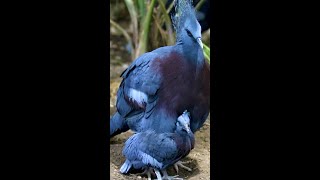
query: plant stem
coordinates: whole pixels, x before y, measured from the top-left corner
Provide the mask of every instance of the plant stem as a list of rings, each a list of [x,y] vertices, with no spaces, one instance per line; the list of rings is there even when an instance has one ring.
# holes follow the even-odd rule
[[[166,27],[168,32],[168,36],[167,45],[172,45],[174,44],[174,40],[172,26],[170,18],[165,7],[165,3],[164,5],[163,1],[160,0],[158,1],[159,3],[162,11],[163,17],[164,15]]]
[[[151,0],[150,6],[148,8],[147,14],[144,20],[143,27],[143,29],[140,34],[140,41],[138,50],[136,56],[137,57],[142,54],[146,52],[147,48],[146,49],[148,42],[148,35],[150,28],[151,19],[155,3],[155,0]]]
[[[129,35],[126,31],[127,30],[125,30],[118,24],[112,20],[110,18],[110,24],[112,25],[120,31],[124,36],[128,42],[131,48],[131,57],[133,61],[135,57],[134,56],[134,49],[133,49],[131,37]]]
[[[167,14],[169,14],[169,13],[174,6],[174,1],[176,0],[172,1],[172,2],[168,8],[167,10]]]
[[[206,60],[207,58],[208,62],[209,64],[210,62],[210,49],[207,45],[203,44],[203,52]]]
[[[143,19],[145,16],[146,8],[145,4],[145,0],[138,0],[139,17],[141,17],[138,19],[142,20],[143,20]]]
[[[196,6],[195,9],[198,10],[200,9],[206,0],[200,0]]]
[[[127,8],[130,15],[133,26],[133,40],[136,48],[138,45],[138,32],[139,34],[137,15],[136,8],[132,0],[125,0],[125,3]]]

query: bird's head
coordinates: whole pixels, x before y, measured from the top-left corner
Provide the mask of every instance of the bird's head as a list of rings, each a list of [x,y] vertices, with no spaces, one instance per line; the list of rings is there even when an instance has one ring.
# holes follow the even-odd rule
[[[187,131],[185,132],[190,133],[192,132],[190,128],[190,113],[185,110],[182,115],[179,116],[176,123],[177,127],[177,130]]]
[[[196,45],[202,48],[203,48],[202,40],[201,39],[201,27],[196,17],[195,9],[192,5],[192,0],[175,0],[175,14],[172,16],[173,24],[175,28],[177,36],[177,43],[181,42]]]

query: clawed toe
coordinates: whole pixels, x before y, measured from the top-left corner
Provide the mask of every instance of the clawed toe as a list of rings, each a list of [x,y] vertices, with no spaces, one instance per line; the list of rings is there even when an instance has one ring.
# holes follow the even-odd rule
[[[179,161],[178,162],[174,164],[174,167],[177,173],[178,173],[179,167],[179,166],[184,169],[185,169],[190,172],[192,171],[192,169],[182,164],[190,163],[189,162],[185,162]]]
[[[179,178],[178,175],[174,175],[176,176],[171,176],[163,177],[163,180],[183,180],[183,178]]]
[[[165,171],[167,170],[162,170],[163,176],[162,178],[165,180],[183,180],[183,178],[178,178],[178,175],[172,176],[168,176],[167,172]]]
[[[143,172],[139,175],[147,175],[148,179],[148,180],[152,180],[151,176],[152,177],[151,173],[152,175],[153,173],[154,175],[153,170],[152,168],[147,168],[143,171],[145,172]]]

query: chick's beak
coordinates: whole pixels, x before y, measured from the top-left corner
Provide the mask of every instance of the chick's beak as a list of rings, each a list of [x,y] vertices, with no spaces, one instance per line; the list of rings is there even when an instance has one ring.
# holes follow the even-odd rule
[[[191,130],[189,125],[185,125],[185,130],[188,132],[186,133],[191,133]]]
[[[200,37],[196,39],[201,48],[203,49],[203,44],[201,38],[202,37]]]

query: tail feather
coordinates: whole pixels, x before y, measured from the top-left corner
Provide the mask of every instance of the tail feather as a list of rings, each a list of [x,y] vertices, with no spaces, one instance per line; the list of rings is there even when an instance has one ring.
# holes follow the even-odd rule
[[[124,164],[121,166],[120,171],[123,175],[124,174],[128,172],[132,166],[132,165],[129,160],[126,160]]]
[[[129,128],[124,118],[123,119],[117,111],[111,118],[110,121],[110,138],[121,133],[126,131],[130,129]]]

